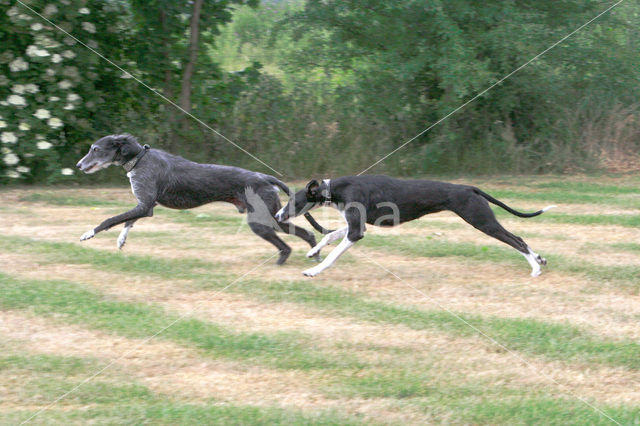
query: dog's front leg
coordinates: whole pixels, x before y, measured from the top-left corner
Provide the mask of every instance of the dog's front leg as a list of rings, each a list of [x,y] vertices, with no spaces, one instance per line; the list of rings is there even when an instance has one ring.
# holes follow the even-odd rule
[[[322,248],[336,240],[342,238],[346,235],[348,230],[348,226],[343,228],[342,228],[332,232],[323,237],[323,238],[318,244],[308,251],[309,252],[305,255],[310,258],[315,256],[319,253]]]
[[[337,231],[333,234],[341,232],[344,238],[336,248],[330,252],[323,262],[312,268],[302,271],[305,276],[312,277],[320,273],[334,264],[336,260],[354,244],[364,236],[364,224],[366,220],[366,213],[356,208],[350,208],[344,211],[344,216],[348,226]]]
[[[92,238],[98,233],[121,223],[128,222],[134,222],[138,219],[144,217],[149,217],[153,215],[153,205],[150,206],[146,204],[139,204],[134,209],[119,215],[107,219],[95,228],[84,233],[79,240],[83,241]]]

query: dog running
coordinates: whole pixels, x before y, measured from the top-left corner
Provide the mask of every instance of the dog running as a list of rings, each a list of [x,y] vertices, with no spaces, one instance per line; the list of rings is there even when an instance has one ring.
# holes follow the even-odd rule
[[[81,236],[81,241],[92,238],[98,233],[121,223],[125,225],[117,240],[119,250],[124,246],[129,231],[138,219],[152,216],[154,207],[158,204],[173,209],[190,209],[215,201],[221,201],[234,204],[240,213],[248,212],[248,225],[253,232],[275,246],[279,252],[278,264],[284,264],[292,250],[275,232],[277,230],[298,236],[313,247],[317,244],[313,233],[294,225],[278,223],[274,217],[281,205],[278,195],[278,187],[292,197],[290,189],[281,181],[272,176],[235,167],[212,164],[200,164],[163,151],[140,145],[134,136],[127,134],[105,136],[90,146],[89,152],[75,165],[85,173],[90,174],[113,165],[122,166],[127,173],[133,194],[138,202],[137,206],[129,211],[107,219]],[[330,232],[319,225],[309,214],[307,219],[316,230],[326,235]]]
[[[317,257],[324,246],[338,239],[343,238],[339,245],[319,264],[302,272],[307,276],[313,277],[332,265],[353,244],[364,237],[365,223],[385,227],[395,226],[421,217],[427,214],[448,210],[455,213],[476,229],[513,247],[525,257],[532,269],[531,276],[538,276],[541,272],[540,265],[546,265],[546,260],[536,253],[519,237],[507,231],[496,219],[488,203],[494,204],[519,217],[528,218],[537,216],[556,206],[549,206],[533,213],[523,213],[515,210],[476,187],[428,180],[402,180],[380,175],[365,175],[341,177],[336,179],[319,181],[313,180],[308,183],[305,189],[298,191],[281,210],[276,213],[276,220],[281,223],[322,205],[331,206],[339,210],[347,223],[346,227],[334,231],[325,236],[318,245],[314,247],[306,254],[310,257]]]

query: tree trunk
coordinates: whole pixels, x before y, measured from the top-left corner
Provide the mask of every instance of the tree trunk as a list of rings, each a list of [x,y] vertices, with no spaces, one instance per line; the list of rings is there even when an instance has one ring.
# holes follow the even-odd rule
[[[162,32],[162,54],[164,62],[163,64],[164,68],[164,86],[163,91],[165,96],[173,101],[172,72],[171,68],[170,49],[168,37],[169,30],[168,28],[166,12],[161,8],[159,12],[160,14],[160,20]]]
[[[195,0],[190,22],[190,41],[188,51],[188,61],[183,71],[179,104],[182,109],[187,112],[191,112],[191,100],[192,78],[194,71],[198,53],[199,25],[201,11],[203,3],[203,0]]]

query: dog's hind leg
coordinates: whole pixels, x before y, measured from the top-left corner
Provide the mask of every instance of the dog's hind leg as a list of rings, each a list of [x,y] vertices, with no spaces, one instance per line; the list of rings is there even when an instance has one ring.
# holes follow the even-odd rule
[[[262,238],[271,243],[279,250],[280,254],[277,264],[280,265],[284,263],[287,259],[291,253],[291,248],[281,239],[276,235],[275,230],[271,227],[257,222],[253,222],[249,221],[249,226],[253,232]]]
[[[117,241],[117,245],[118,249],[123,249],[121,248],[125,245],[128,233],[133,226],[133,225],[136,221],[137,220],[133,220],[126,222],[124,227],[120,234],[119,235]]]
[[[523,255],[532,268],[531,276],[534,277],[540,275],[541,271],[540,265],[546,265],[546,260],[533,251],[524,241],[521,237],[515,235],[506,230],[497,220],[487,201],[481,197],[471,196],[466,200],[462,206],[452,210],[467,222],[480,231],[509,245],[514,248]]]

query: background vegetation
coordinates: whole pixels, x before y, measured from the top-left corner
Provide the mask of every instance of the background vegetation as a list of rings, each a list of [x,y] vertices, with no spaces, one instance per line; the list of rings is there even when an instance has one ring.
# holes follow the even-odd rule
[[[270,171],[151,92],[151,87],[289,177],[358,173],[613,4],[608,1],[423,1],[341,0],[227,1],[197,0],[187,3],[166,0],[46,1],[36,0],[24,2],[52,22],[46,22],[17,1],[0,0],[0,131],[2,135],[0,171],[2,181],[50,182],[74,178],[73,166],[93,140],[106,134],[129,131],[145,142],[200,161],[232,164],[257,170]],[[638,114],[640,38],[640,5],[626,1],[371,170],[398,175],[511,172],[520,173],[571,172],[606,168],[620,170],[634,169],[640,138]],[[51,25],[56,24],[127,71],[121,71]],[[115,171],[82,180],[110,179]]]

